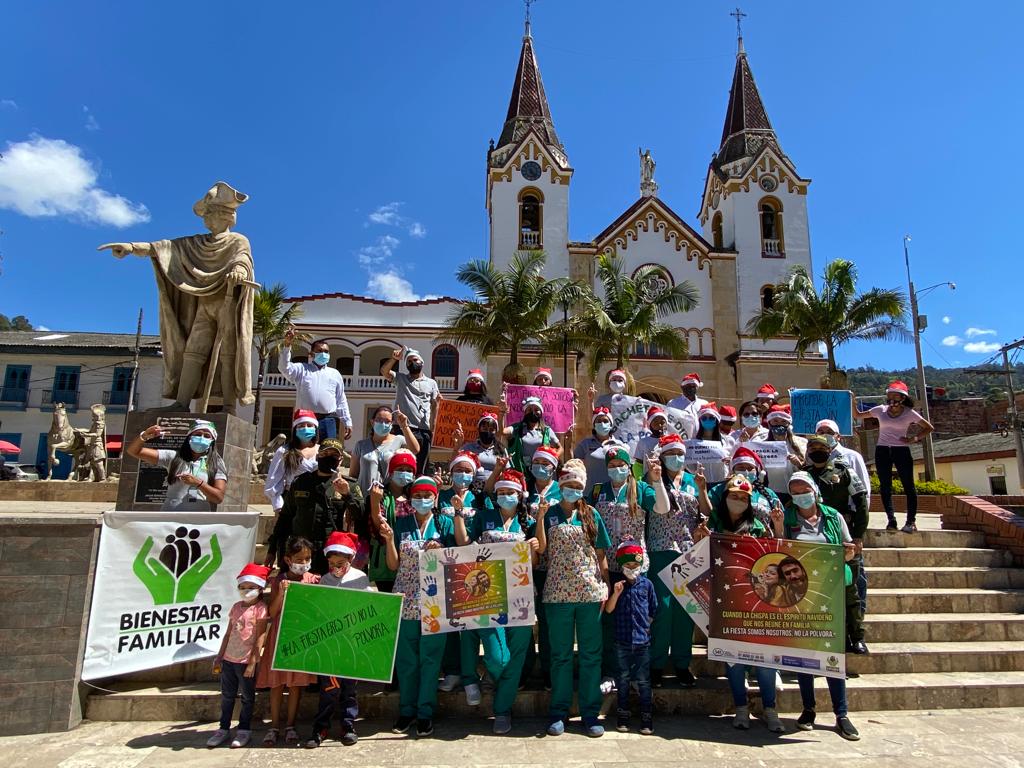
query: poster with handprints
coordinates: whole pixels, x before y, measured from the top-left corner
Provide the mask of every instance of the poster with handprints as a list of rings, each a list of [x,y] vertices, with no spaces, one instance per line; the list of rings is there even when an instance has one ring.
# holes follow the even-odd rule
[[[524,541],[426,550],[420,552],[420,599],[422,630],[425,634],[436,634],[489,627],[532,626],[534,622],[534,589],[532,580],[531,549]]]
[[[658,575],[670,590],[674,597],[704,634],[708,635],[709,621],[708,609],[710,596],[707,586],[710,574],[710,539],[705,537],[662,570]]]

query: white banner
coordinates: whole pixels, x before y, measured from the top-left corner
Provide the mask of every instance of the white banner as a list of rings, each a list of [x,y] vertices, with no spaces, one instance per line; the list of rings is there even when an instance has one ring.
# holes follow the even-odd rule
[[[614,438],[629,446],[631,455],[635,454],[637,444],[640,439],[651,434],[647,426],[647,409],[656,405],[664,410],[667,423],[665,434],[680,434],[687,438],[696,433],[696,420],[691,412],[686,412],[639,398],[625,395],[612,395],[610,406]]]
[[[255,550],[259,513],[176,513],[171,521],[166,512],[106,512],[103,517],[82,676],[84,681],[215,656],[219,649],[230,607],[239,599],[235,577],[251,559]]]
[[[709,576],[711,568],[710,557],[710,537],[705,537],[662,570],[658,575],[671,591],[674,597],[706,636],[709,631],[709,597],[708,578],[704,578],[699,584],[698,580]]]
[[[490,627],[517,626],[533,626],[535,611],[530,546],[524,542],[511,543],[479,544],[443,549],[424,550],[420,552],[420,602],[422,622],[421,629],[424,635]]]
[[[761,459],[766,469],[781,469],[792,468],[787,458],[790,450],[787,441],[749,441],[741,444],[755,452]]]

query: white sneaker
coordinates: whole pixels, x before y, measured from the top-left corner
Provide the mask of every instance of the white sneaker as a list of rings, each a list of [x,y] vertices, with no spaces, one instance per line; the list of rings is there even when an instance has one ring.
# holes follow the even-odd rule
[[[764,708],[762,715],[762,719],[770,732],[775,733],[785,733],[785,727],[779,718],[776,708]]]
[[[737,707],[736,710],[733,721],[733,727],[742,730],[749,730],[750,726],[750,717],[748,707],[745,706],[741,707]]]
[[[251,731],[247,730],[237,729],[235,736],[230,745],[230,748],[235,749],[245,747],[251,741]]]
[[[784,685],[783,680],[779,671],[777,671],[775,677],[775,687],[777,692],[780,692],[784,690]]]
[[[206,743],[207,748],[214,748],[223,744],[228,740],[229,732],[223,729],[218,729],[210,736]]]
[[[600,684],[600,690],[602,694],[609,694],[616,691],[616,684],[614,679],[610,677],[605,677]]]
[[[467,704],[470,706],[477,706],[481,703],[482,695],[480,687],[478,684],[474,683],[465,686],[465,693]]]
[[[445,675],[439,683],[438,686],[438,690],[444,692],[452,692],[460,683],[461,679],[459,675]]]

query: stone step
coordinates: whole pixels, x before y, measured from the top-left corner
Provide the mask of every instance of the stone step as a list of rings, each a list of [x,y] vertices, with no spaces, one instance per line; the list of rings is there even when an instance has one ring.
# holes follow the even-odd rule
[[[1024,616],[1017,613],[903,613],[889,614],[869,612],[865,617],[865,629],[866,639],[870,646],[877,643],[968,642],[1013,642],[1024,641]]]
[[[937,567],[873,567],[868,569],[869,589],[926,588],[950,589],[948,588],[1013,589],[1024,588],[1024,569],[1012,568],[964,567]]]
[[[850,711],[968,708],[1024,705],[1024,671],[990,673],[949,672],[865,675],[847,680]],[[175,685],[139,685],[113,684],[113,693],[92,693],[86,703],[86,718],[97,721],[215,721],[219,715],[220,696],[218,682]],[[656,689],[654,699],[658,714],[721,714],[732,710],[732,703],[725,678],[702,678],[695,689]],[[380,687],[363,684],[359,698],[361,717],[394,717],[398,708],[398,692],[383,692]],[[486,693],[480,707],[468,707],[461,692],[439,694],[440,716],[489,716],[491,709],[490,695]],[[513,712],[517,716],[542,716],[546,713],[550,694],[543,691],[524,690],[518,694]],[[790,677],[779,697],[778,708],[784,712],[801,711],[800,695],[795,683]],[[818,706],[824,715],[828,713],[829,701],[825,678],[815,678]],[[301,717],[306,721],[314,714],[317,704],[316,695],[304,695],[301,705]],[[262,693],[257,696],[256,716],[265,717],[269,697]],[[604,714],[615,711],[615,695],[605,696]],[[759,699],[755,688],[750,693],[756,705]]]
[[[984,534],[970,531],[944,530],[921,530],[913,534],[905,534],[898,532],[890,532],[883,530],[868,530],[864,536],[865,547],[883,548],[933,547],[958,548],[985,548]]]
[[[867,567],[943,567],[1006,567],[1012,565],[1012,555],[1008,552],[992,549],[976,548],[939,547],[871,548],[865,547],[864,556]]]
[[[958,612],[974,614],[993,612],[1015,612],[1024,611],[1024,590],[954,589],[868,589],[867,608],[868,612],[889,613],[937,613]]]

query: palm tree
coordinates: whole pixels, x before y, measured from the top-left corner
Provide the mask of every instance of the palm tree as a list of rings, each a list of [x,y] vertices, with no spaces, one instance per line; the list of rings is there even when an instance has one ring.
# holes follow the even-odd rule
[[[907,313],[907,299],[901,291],[875,288],[861,294],[856,293],[857,267],[849,260],[837,259],[826,265],[820,292],[816,289],[812,277],[804,266],[793,267],[785,280],[774,286],[771,305],[759,311],[747,324],[746,331],[764,340],[784,335],[796,337],[796,350],[801,357],[808,346],[825,344],[830,382],[834,382],[838,371],[835,355],[836,348],[850,340],[880,340],[909,341],[913,336],[903,323]]]
[[[258,376],[255,397],[255,407],[253,419],[254,427],[259,425],[261,397],[267,360],[281,348],[287,330],[301,317],[302,309],[297,303],[285,309],[287,290],[284,284],[276,283],[270,288],[261,287],[256,293],[253,312],[253,341],[259,360]],[[301,341],[308,339],[308,334],[298,332],[294,338]]]
[[[446,331],[438,335],[437,341],[470,346],[484,359],[493,354],[508,352],[511,360],[502,373],[503,381],[510,383],[525,383],[525,371],[517,360],[521,346],[529,340],[543,342],[553,332],[549,320],[558,308],[574,305],[584,300],[589,292],[585,286],[564,278],[547,280],[542,276],[547,259],[542,251],[519,251],[504,271],[497,269],[486,260],[475,260],[462,265],[456,275],[459,281],[473,290],[475,299],[464,302],[448,318]]]
[[[686,338],[678,329],[662,321],[668,314],[689,312],[699,304],[699,292],[691,282],[685,281],[673,286],[663,280],[663,270],[654,266],[643,266],[632,275],[626,274],[622,258],[604,253],[598,260],[596,275],[603,290],[603,299],[595,298],[569,321],[569,343],[587,354],[591,376],[595,376],[604,361],[615,359],[617,367],[622,368],[628,364],[633,349],[639,344],[650,345],[675,359],[684,359],[687,355]]]

